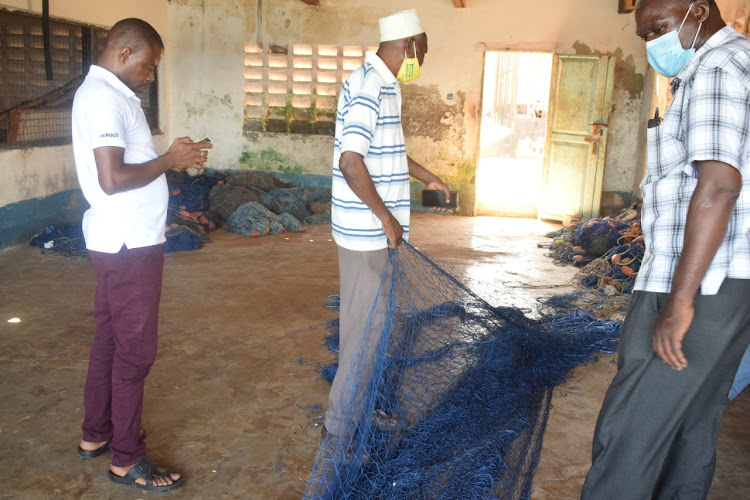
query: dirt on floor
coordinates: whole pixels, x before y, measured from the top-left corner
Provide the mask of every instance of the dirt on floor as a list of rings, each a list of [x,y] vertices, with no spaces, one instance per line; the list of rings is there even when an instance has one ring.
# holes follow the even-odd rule
[[[316,226],[307,233],[250,239],[220,231],[211,234],[212,241],[199,251],[167,255],[160,320],[159,354],[147,382],[144,416],[149,456],[186,474],[188,484],[168,497],[190,499],[301,499],[316,453],[321,429],[314,424],[322,414],[313,407],[325,405],[329,386],[322,380],[317,367],[333,362],[333,356],[323,345],[326,321],[336,317],[337,312],[324,307],[328,295],[338,292],[337,257],[329,226]],[[2,498],[134,499],[155,496],[108,482],[108,455],[86,461],[75,455],[82,417],[82,393],[93,326],[94,273],[88,260],[41,254],[39,248],[19,247],[0,252],[0,479]],[[550,242],[542,236],[558,226],[533,220],[462,217],[414,214],[411,229],[413,245],[459,271],[486,290],[494,287],[518,303],[566,291],[576,268],[556,266],[536,244]],[[615,371],[615,355],[600,355],[597,362],[576,368],[567,382],[555,390],[532,499],[577,499],[589,464],[592,432],[604,393]],[[746,392],[729,404],[719,437],[718,464],[710,499],[733,499],[750,497],[750,431],[747,426],[750,398]],[[12,316],[22,319],[19,324],[6,323]]]

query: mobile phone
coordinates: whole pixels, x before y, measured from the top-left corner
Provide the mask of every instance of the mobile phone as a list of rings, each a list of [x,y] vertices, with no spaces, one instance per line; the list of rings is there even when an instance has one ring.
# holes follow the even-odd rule
[[[446,202],[445,193],[441,190],[430,190],[426,189],[422,191],[422,206],[427,207],[433,207],[451,209],[457,208],[458,204],[458,193],[454,191],[450,191],[450,202]]]

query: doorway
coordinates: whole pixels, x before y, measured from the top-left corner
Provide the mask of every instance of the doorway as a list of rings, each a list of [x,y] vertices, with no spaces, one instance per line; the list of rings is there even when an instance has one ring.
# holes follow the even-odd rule
[[[553,54],[549,53],[515,52],[487,52],[485,58],[482,115],[480,135],[480,155],[477,167],[477,214],[514,217],[537,217],[542,189],[542,183]]]

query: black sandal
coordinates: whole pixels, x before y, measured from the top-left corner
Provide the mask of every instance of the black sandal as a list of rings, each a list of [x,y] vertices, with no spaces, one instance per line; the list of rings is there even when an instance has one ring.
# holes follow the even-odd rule
[[[173,480],[173,484],[161,486],[153,486],[153,479],[157,477],[165,478],[170,476],[173,472],[169,471],[162,473],[158,471],[158,465],[144,456],[125,476],[120,476],[114,473],[110,470],[108,473],[110,480],[115,483],[135,487],[142,490],[156,492],[173,490],[183,486],[185,482],[184,476],[180,476],[179,480]],[[145,485],[138,484],[136,480],[141,477],[145,477]]]
[[[110,439],[103,445],[93,450],[85,450],[78,446],[78,456],[85,459],[91,459],[96,458],[106,453],[109,449]],[[143,442],[146,438],[146,431],[142,430],[139,438],[139,442]]]

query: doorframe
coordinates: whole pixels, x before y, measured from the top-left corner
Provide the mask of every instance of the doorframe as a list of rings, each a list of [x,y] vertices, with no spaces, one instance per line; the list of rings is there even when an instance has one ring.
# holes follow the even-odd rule
[[[477,194],[476,179],[478,172],[479,160],[481,153],[481,139],[482,123],[484,119],[482,113],[484,102],[484,84],[486,69],[486,58],[488,52],[536,53],[552,54],[553,58],[553,63],[552,72],[555,72],[554,61],[554,56],[559,54],[554,46],[542,44],[536,47],[512,47],[505,45],[496,45],[484,43],[480,43],[477,45],[481,53],[481,58],[482,62],[481,71],[481,75],[479,81],[479,98],[478,111],[479,119],[477,123],[476,144],[474,159],[474,166],[475,194],[471,214],[476,217],[479,202]],[[548,110],[548,123],[549,119],[550,110]],[[554,81],[552,75],[550,82]],[[550,86],[550,94],[552,90],[552,86]],[[539,219],[539,209],[537,218]]]

